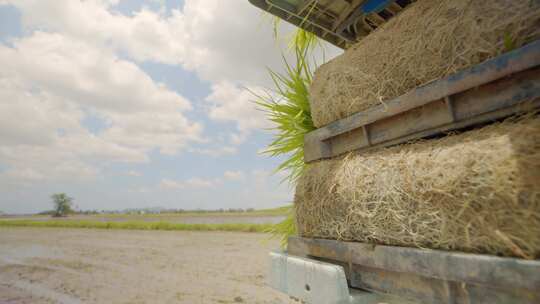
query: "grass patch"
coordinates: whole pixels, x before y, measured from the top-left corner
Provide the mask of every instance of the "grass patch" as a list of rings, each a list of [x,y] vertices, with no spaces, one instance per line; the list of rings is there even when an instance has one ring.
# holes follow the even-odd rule
[[[121,222],[107,222],[79,220],[49,220],[45,221],[25,220],[0,220],[0,227],[41,227],[64,228],[109,229],[140,230],[154,230],[177,231],[223,231],[246,232],[266,232],[273,226],[271,224],[228,223],[226,224],[190,224],[180,223],[158,222],[133,221]]]
[[[195,210],[193,211],[171,212],[157,213],[155,214],[151,213],[139,214],[135,213],[131,214],[113,213],[85,214],[74,214],[77,216],[83,216],[91,218],[93,217],[103,219],[126,219],[131,218],[135,220],[149,218],[169,218],[192,217],[207,217],[211,216],[220,217],[226,217],[230,216],[233,217],[276,216],[287,216],[288,214],[289,206],[283,206],[281,207],[266,209],[261,209],[250,211],[226,211],[222,212],[218,211],[199,211]],[[41,218],[44,216],[39,214],[31,216]]]
[[[287,205],[279,207],[270,209],[262,209],[254,211],[252,214],[255,213],[260,213],[260,215],[280,215],[287,216],[292,206],[293,205]]]

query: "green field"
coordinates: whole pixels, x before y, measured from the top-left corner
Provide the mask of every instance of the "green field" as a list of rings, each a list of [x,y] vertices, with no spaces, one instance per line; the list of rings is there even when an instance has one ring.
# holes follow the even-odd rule
[[[169,213],[147,214],[117,214],[109,213],[94,215],[87,215],[92,216],[108,218],[150,218],[173,217],[197,217],[220,216],[232,216],[230,217],[239,216],[249,217],[262,216],[286,216],[290,210],[290,206],[284,206],[276,208],[268,209],[263,209],[246,212],[221,212],[213,211],[209,212],[193,211],[187,211],[179,213]]]
[[[257,210],[246,212],[226,212],[188,211],[180,213],[138,214],[96,214],[86,215],[76,214],[66,217],[58,218],[42,215],[27,216],[19,218],[0,218],[0,227],[47,227],[70,228],[115,229],[150,230],[191,231],[226,231],[249,232],[269,232],[274,225],[266,220],[275,219],[286,215],[291,206],[285,206],[277,208]],[[257,222],[248,222],[253,220]]]
[[[267,232],[273,225],[271,224],[249,224],[245,223],[209,224],[189,224],[179,223],[139,221],[113,222],[109,222],[82,220],[72,220],[68,221],[62,220],[34,221],[36,220],[0,220],[0,227],[46,227],[69,228],[81,228],[104,229],[121,229],[144,230],[157,230],[180,231],[225,231],[248,232]]]

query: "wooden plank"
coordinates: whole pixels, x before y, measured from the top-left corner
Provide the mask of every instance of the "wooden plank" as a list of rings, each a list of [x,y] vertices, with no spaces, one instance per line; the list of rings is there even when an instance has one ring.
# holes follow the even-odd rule
[[[370,132],[368,128],[368,126],[364,126],[360,129],[362,129],[362,133],[367,142],[367,145],[370,146],[372,145],[371,139]]]
[[[452,100],[450,96],[446,96],[445,98],[444,96],[444,103],[445,103],[452,122],[455,122],[456,120],[455,112],[453,106]]]
[[[454,95],[453,100],[452,113],[445,111],[441,101],[435,101],[431,107],[425,106],[402,113],[389,118],[378,121],[349,132],[347,136],[339,135],[321,142],[316,138],[306,136],[305,147],[305,161],[332,157],[352,150],[367,151],[377,148],[390,146],[406,142],[415,139],[422,138],[483,123],[497,120],[515,114],[529,111],[540,106],[540,72],[531,70],[514,77],[501,80],[490,84],[482,89],[476,89]],[[364,127],[369,127],[370,138],[366,141],[362,133]],[[344,140],[349,140],[352,142],[343,143]],[[338,145],[339,149],[334,149],[334,145]],[[437,108],[440,112],[434,112]],[[367,141],[371,141],[371,147]]]
[[[452,96],[454,114],[457,121],[469,119],[481,114],[516,105],[525,100],[531,100],[539,97],[540,93],[540,67],[522,72],[511,77],[504,78],[498,81],[493,82],[478,88],[472,89]]]
[[[313,137],[306,136],[304,139],[304,160],[314,160],[322,158],[328,158],[332,156],[332,152],[329,143],[325,141],[321,141],[317,138],[312,136]]]
[[[506,288],[516,288],[540,291],[540,261],[498,257],[496,256],[413,248],[367,244],[354,242],[345,242],[333,240],[303,238],[299,237],[289,237],[288,253],[294,255],[318,257],[390,271],[419,274],[425,277]]]
[[[446,126],[446,130],[454,130],[473,125],[478,122],[473,117],[480,115],[493,112],[497,110],[512,107],[519,108],[519,104],[534,98],[540,97],[540,69],[534,69],[525,71],[508,78],[504,78],[483,86],[453,95],[451,109],[445,100],[438,100],[414,109],[369,124],[371,132],[371,140],[374,146],[392,140],[400,140],[397,142],[405,142],[412,139],[408,135],[417,134],[412,138],[418,138],[419,132]],[[498,113],[494,113],[492,120],[501,118]]]
[[[441,99],[447,96],[452,95],[482,85],[521,71],[536,67],[540,64],[540,41],[536,41],[521,48],[505,54],[440,80],[426,84],[388,102],[384,105],[377,106],[370,110],[354,114],[348,117],[332,123],[320,129],[313,131],[321,134],[319,138],[324,139],[340,134],[348,132],[361,126],[423,105],[432,101]]]
[[[387,271],[382,269],[353,265],[350,272],[349,281],[352,287],[379,293],[395,295],[405,298],[414,302],[420,301],[421,303],[438,304],[444,303],[453,304],[487,303],[494,304],[521,303],[536,304],[540,300],[540,296],[533,291],[524,289],[506,289],[494,288],[486,285],[482,285],[437,279],[422,276],[415,273]]]
[[[330,150],[331,155],[339,155],[347,152],[348,151],[354,150],[369,146],[369,140],[364,132],[363,128],[361,128],[347,133],[341,134],[333,138],[329,142],[328,146]]]
[[[408,111],[391,117],[380,120],[369,125],[371,138],[370,139],[373,145],[379,144],[392,139],[399,138],[403,136],[425,130],[433,127],[452,123],[452,116],[448,113],[447,106],[443,100],[438,100],[436,101]]]
[[[534,99],[536,100],[527,101],[513,107],[498,110],[475,116],[463,121],[434,128],[411,134],[407,136],[392,140],[370,147],[365,148],[363,151],[367,152],[378,148],[387,147],[414,140],[420,138],[424,138],[451,131],[465,128],[472,125],[476,125],[496,121],[516,114],[528,112],[540,107],[540,99]],[[331,151],[330,144],[327,148]]]
[[[369,125],[370,135],[369,141],[375,146],[384,145],[388,142],[400,143],[411,139],[412,134],[419,134],[438,128],[451,129],[446,125],[452,121],[458,127],[468,126],[463,120],[475,121],[474,116],[482,115],[491,111],[502,113],[500,110],[506,107],[515,107],[521,102],[538,97],[540,93],[540,71],[537,67],[540,63],[540,40],[521,48],[441,80],[433,82],[415,89],[389,102],[384,106],[379,106],[367,111],[357,113],[311,132],[305,136],[305,161],[309,162],[323,158],[332,157],[344,152],[341,134],[360,133],[356,130]],[[354,143],[348,143],[349,151],[369,147],[358,140]],[[339,149],[333,149],[333,142],[337,142]],[[317,147],[322,144],[325,148]]]

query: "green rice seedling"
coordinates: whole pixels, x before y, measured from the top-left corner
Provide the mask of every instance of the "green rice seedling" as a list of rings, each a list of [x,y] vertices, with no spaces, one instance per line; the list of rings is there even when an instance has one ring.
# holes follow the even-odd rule
[[[283,55],[283,59],[286,73],[282,74],[269,70],[270,75],[274,83],[275,87],[272,92],[264,96],[254,94],[257,98],[256,104],[266,113],[268,119],[274,123],[274,139],[263,153],[273,156],[287,155],[287,159],[277,167],[276,171],[284,171],[288,173],[285,179],[294,185],[305,167],[304,159],[304,135],[315,129],[312,121],[309,103],[309,87],[313,79],[312,65],[309,61],[309,55],[316,47],[321,45],[316,35],[298,27],[289,43],[290,49],[294,50],[296,63],[292,67]],[[296,226],[294,209],[292,205],[287,207],[287,217],[281,222],[266,230],[274,238],[280,239],[281,246],[286,247],[289,236],[296,234]],[[274,18],[274,38],[278,39],[279,18]]]
[[[264,152],[272,156],[288,155],[287,159],[279,165],[276,171],[285,171],[289,174],[285,179],[294,185],[305,167],[304,159],[304,135],[315,129],[312,121],[309,103],[309,87],[313,79],[312,66],[308,59],[310,52],[318,46],[324,51],[317,36],[298,27],[289,42],[290,49],[294,50],[296,62],[294,67],[283,57],[286,73],[282,74],[270,70],[269,72],[275,86],[274,90],[265,96],[254,94],[257,98],[256,104],[267,114],[267,118],[275,124],[274,131],[274,139]],[[289,236],[296,234],[296,226],[294,209],[292,205],[287,207],[287,217],[281,222],[266,230],[275,238],[280,239],[282,247],[286,247]],[[278,40],[278,31],[280,18],[273,18],[274,39]]]
[[[509,33],[505,33],[503,37],[504,52],[509,52],[515,49],[516,48],[516,44],[511,34]]]
[[[295,215],[293,205],[288,206],[288,214],[286,218],[278,224],[272,225],[273,226],[264,232],[270,233],[272,237],[280,240],[280,244],[282,248],[286,247],[288,241],[288,237],[296,234],[297,230],[296,229]]]
[[[257,98],[256,103],[266,114],[268,119],[274,123],[274,139],[263,153],[273,156],[287,155],[289,157],[277,167],[276,171],[285,171],[289,174],[287,178],[290,182],[294,184],[301,173],[305,165],[303,159],[304,155],[303,144],[305,134],[315,129],[312,122],[309,104],[308,88],[312,81],[313,74],[307,56],[310,47],[309,43],[302,46],[295,47],[296,65],[292,67],[284,57],[286,73],[282,74],[269,70],[270,75],[275,86],[274,90],[264,96],[253,93]]]
[[[310,32],[306,31],[302,29],[298,29],[294,34],[294,35],[290,42],[290,49],[294,49],[298,48],[302,50],[307,49],[313,50],[314,49],[318,46],[322,46],[318,37],[314,34]]]
[[[301,50],[310,48],[313,49],[317,46],[323,47],[318,37],[314,34],[302,28],[303,24],[305,23],[315,7],[313,4],[299,26],[289,39],[289,45],[290,49],[300,48]],[[279,26],[282,19],[274,15],[272,18],[273,32],[276,42],[279,38]]]

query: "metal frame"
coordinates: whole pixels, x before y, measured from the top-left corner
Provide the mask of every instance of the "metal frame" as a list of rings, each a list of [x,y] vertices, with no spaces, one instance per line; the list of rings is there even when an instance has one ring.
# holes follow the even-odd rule
[[[500,119],[516,113],[529,111],[540,106],[540,41],[536,41],[523,47],[450,76],[416,88],[405,94],[369,110],[357,113],[311,132],[305,136],[304,147],[305,162],[334,157],[354,150],[365,151],[380,147],[395,145],[409,141]]]
[[[335,34],[331,29],[331,25],[324,26],[313,22],[309,19],[296,14],[296,7],[284,0],[249,0],[249,2],[255,6],[276,16],[296,26],[313,33],[322,39],[340,48],[345,48],[350,41],[344,37]]]
[[[299,0],[295,1],[285,0],[248,0],[251,4],[292,24],[313,33],[322,39],[340,48],[344,49],[356,42],[361,38],[366,36],[379,26],[386,22],[386,19],[378,15],[384,11],[389,18],[394,16],[403,9],[395,0],[333,0],[321,5],[320,0]],[[321,17],[317,13],[311,14],[312,8],[322,14],[327,14],[327,17]],[[405,6],[409,4],[402,4]]]
[[[342,266],[348,282],[351,288],[370,291],[376,294],[398,296],[403,302],[407,300],[422,303],[464,304],[473,303],[540,303],[540,261],[518,259],[476,254],[435,250],[388,246],[330,240],[290,237],[288,245],[288,255],[314,259]]]

